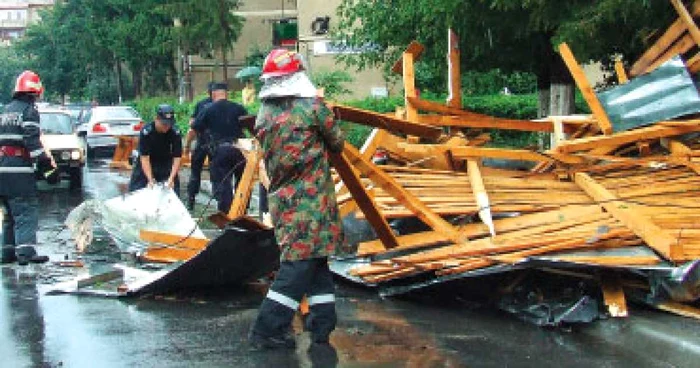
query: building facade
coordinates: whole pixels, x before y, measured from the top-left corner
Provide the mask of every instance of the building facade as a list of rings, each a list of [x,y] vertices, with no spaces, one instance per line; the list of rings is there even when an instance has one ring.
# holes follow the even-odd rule
[[[54,0],[2,0],[0,3],[0,44],[5,45],[9,45],[15,40],[22,37],[25,33],[28,26],[32,25],[40,20],[39,10],[54,5]]]
[[[234,89],[243,88],[243,82],[236,80],[233,75],[245,65],[245,57],[253,50],[268,50],[274,47],[284,47],[298,51],[303,55],[310,73],[342,70],[348,72],[354,81],[346,84],[351,93],[343,98],[362,98],[372,95],[384,95],[390,92],[381,71],[376,68],[359,72],[349,69],[344,65],[337,62],[336,57],[341,52],[355,52],[359,50],[344,50],[330,41],[330,30],[338,24],[336,11],[342,0],[249,0],[243,1],[236,13],[245,19],[241,34],[232,51],[227,57],[229,64],[228,74],[229,82]],[[190,65],[195,93],[201,93],[206,87],[208,81],[221,79],[220,55],[212,55],[208,58],[193,54]]]

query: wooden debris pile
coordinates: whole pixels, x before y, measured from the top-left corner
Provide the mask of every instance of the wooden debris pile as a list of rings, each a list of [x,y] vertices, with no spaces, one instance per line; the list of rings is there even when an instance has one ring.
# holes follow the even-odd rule
[[[605,111],[566,44],[560,47],[561,53],[593,113],[589,116],[554,116],[534,121],[504,119],[478,114],[462,109],[459,91],[459,51],[455,46],[456,36],[451,33],[448,59],[451,70],[450,97],[445,104],[422,100],[415,91],[413,66],[423,50],[422,45],[413,42],[393,68],[404,77],[406,109],[393,116],[378,114],[338,105],[332,107],[339,118],[376,128],[360,151],[348,144],[342,154],[332,155],[337,179],[337,193],[342,215],[353,214],[368,221],[378,239],[359,243],[357,257],[369,257],[371,263],[355,267],[349,273],[369,284],[380,284],[420,276],[437,278],[501,266],[516,265],[538,257],[574,265],[578,264],[606,269],[619,268],[645,270],[655,267],[673,268],[700,258],[700,206],[695,199],[700,188],[700,140],[694,133],[700,131],[700,120],[691,117],[659,122],[650,126],[615,133]],[[632,76],[649,71],[677,54],[691,50],[676,45],[693,39],[692,46],[700,45],[700,31],[681,3],[680,18],[633,67]],[[509,149],[485,147],[490,139],[486,128],[551,133],[553,147],[548,150]],[[429,230],[398,235],[389,223],[405,217],[419,218]],[[530,170],[497,169],[484,164],[489,159],[532,162]],[[605,296],[625,299],[619,284],[604,283]],[[372,160],[377,152],[389,158],[390,164],[377,164]],[[621,83],[628,80],[623,68],[618,68]],[[699,62],[691,60],[687,64],[692,73]]]

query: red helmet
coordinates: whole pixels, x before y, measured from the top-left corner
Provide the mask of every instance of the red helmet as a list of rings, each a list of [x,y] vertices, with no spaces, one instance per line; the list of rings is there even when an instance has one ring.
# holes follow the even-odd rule
[[[291,74],[304,70],[304,68],[301,56],[296,52],[284,49],[273,49],[266,58],[263,65],[262,75],[261,78],[264,79]]]
[[[29,93],[34,93],[40,95],[44,92],[44,88],[40,79],[38,75],[32,71],[26,70],[17,77],[14,93],[22,92]]]

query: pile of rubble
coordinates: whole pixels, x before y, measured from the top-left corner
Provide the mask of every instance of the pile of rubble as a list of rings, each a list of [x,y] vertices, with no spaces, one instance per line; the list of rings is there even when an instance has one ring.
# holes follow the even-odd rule
[[[700,133],[700,121],[693,116],[700,112],[700,96],[689,73],[697,70],[699,56],[680,58],[700,44],[700,31],[689,13],[679,1],[673,1],[681,17],[631,69],[635,78],[630,81],[621,62],[617,68],[620,85],[596,95],[566,43],[559,50],[593,114],[589,115],[555,116],[533,121],[502,119],[462,110],[456,35],[450,34],[450,96],[446,105],[417,98],[413,73],[423,47],[414,41],[393,70],[403,74],[407,108],[392,117],[338,105],[332,106],[339,119],[376,127],[360,151],[348,145],[342,154],[332,156],[337,173],[337,193],[342,215],[352,214],[369,222],[378,239],[359,243],[355,260],[336,262],[335,271],[362,284],[377,285],[387,296],[451,281],[526,268],[596,280],[611,315],[627,315],[625,295],[642,295],[642,301],[686,315],[700,316],[697,309],[679,302],[694,302],[698,299],[700,246],[700,206],[695,199],[700,188]],[[553,141],[549,150],[512,149],[484,147],[489,141],[488,128],[550,133]],[[418,218],[426,227],[398,235],[391,223],[403,218]],[[488,159],[532,162],[528,171],[488,167]],[[372,159],[378,151],[389,158],[389,164],[375,164]]]

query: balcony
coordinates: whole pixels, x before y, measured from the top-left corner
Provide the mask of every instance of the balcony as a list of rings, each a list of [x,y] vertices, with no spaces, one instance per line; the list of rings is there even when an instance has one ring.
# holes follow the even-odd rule
[[[0,19],[0,29],[22,29],[26,28],[27,22],[26,24],[26,20],[14,20]]]

